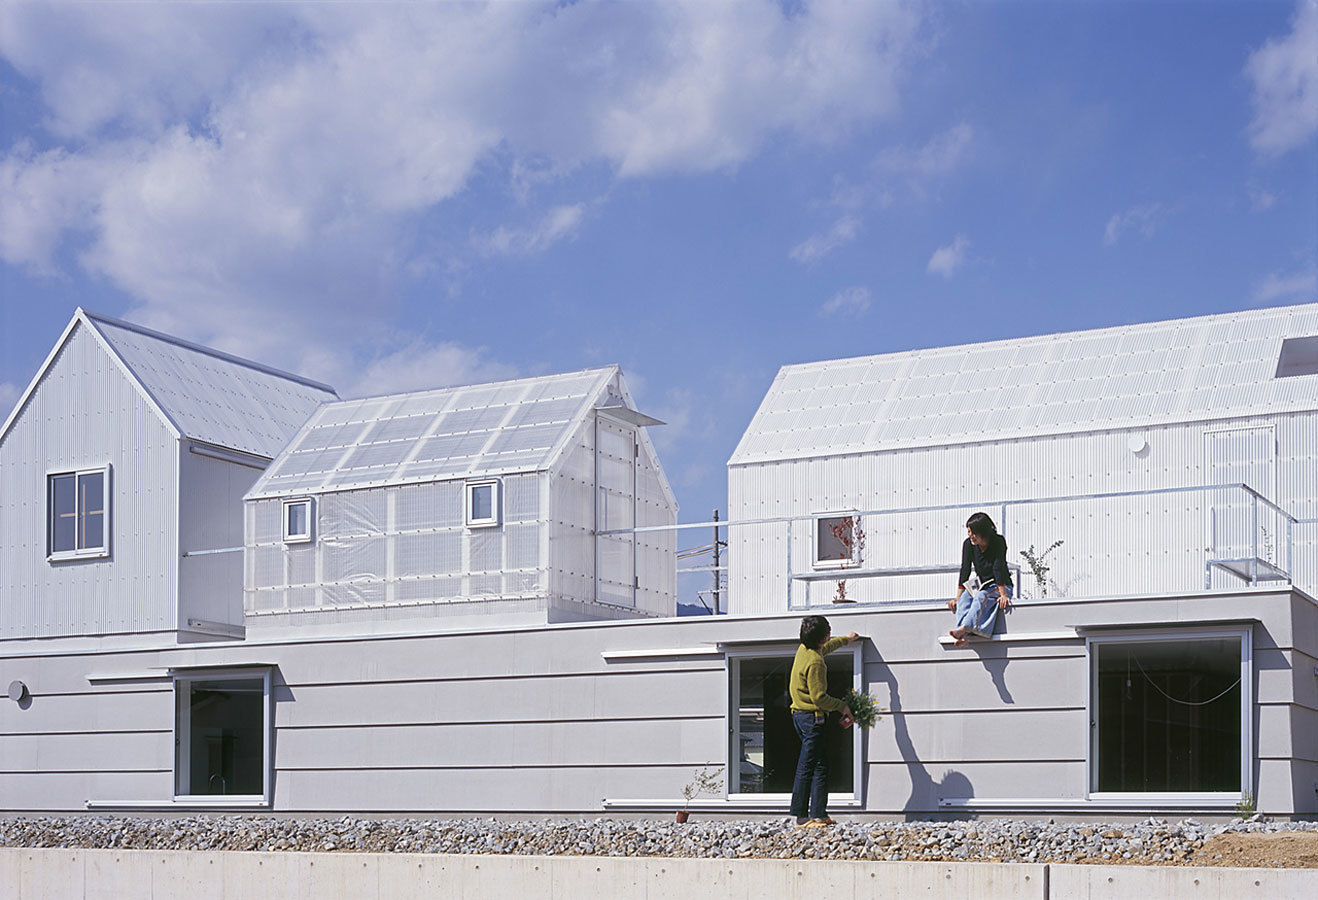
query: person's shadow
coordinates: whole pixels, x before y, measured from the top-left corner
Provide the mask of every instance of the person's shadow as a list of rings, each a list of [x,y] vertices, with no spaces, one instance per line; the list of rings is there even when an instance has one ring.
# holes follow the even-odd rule
[[[949,819],[972,819],[977,817],[972,811],[956,809],[945,813],[938,807],[941,799],[969,800],[974,796],[973,786],[966,774],[948,769],[939,781],[935,781],[919,758],[910,735],[902,709],[899,686],[890,669],[885,667],[885,677],[879,680],[887,682],[890,692],[888,710],[894,724],[894,737],[911,781],[910,793],[903,807],[906,821],[921,821],[935,817]]]

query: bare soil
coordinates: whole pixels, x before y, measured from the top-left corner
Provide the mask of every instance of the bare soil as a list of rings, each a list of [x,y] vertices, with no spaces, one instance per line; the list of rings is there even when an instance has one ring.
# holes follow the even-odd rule
[[[1310,832],[1266,834],[1227,833],[1215,836],[1206,841],[1203,848],[1186,861],[1189,865],[1244,867],[1318,868],[1318,833]]]

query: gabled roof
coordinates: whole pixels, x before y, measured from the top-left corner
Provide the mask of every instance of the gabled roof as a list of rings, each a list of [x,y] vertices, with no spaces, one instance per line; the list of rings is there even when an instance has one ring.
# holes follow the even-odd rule
[[[77,326],[86,327],[178,436],[271,459],[320,404],[337,397],[329,386],[123,321],[78,310],[0,431],[2,438]]]
[[[354,489],[391,484],[445,480],[544,470],[550,468],[594,407],[620,403],[623,408],[632,408],[618,366],[562,374],[337,402],[321,407],[249,491],[247,499]]]
[[[796,365],[782,367],[728,463],[733,467],[761,462],[1187,422],[1318,409],[1318,366],[1305,367],[1310,342],[1294,341],[1287,346],[1299,364],[1279,370],[1285,340],[1318,336],[1318,303],[1077,332]]]

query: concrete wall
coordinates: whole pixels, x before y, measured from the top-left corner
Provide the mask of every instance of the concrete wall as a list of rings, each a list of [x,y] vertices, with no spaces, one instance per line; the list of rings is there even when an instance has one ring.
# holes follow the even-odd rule
[[[783,516],[810,516],[829,511],[909,508],[961,504],[966,507],[937,512],[866,518],[865,567],[957,565],[966,517],[981,506],[999,521],[998,501],[1245,481],[1301,519],[1318,517],[1318,467],[1312,465],[1318,440],[1318,413],[1129,429],[734,466],[729,468],[729,518],[734,521]],[[1238,557],[1256,533],[1261,556],[1285,566],[1286,523],[1262,510],[1258,523],[1252,523],[1242,495],[1191,493],[1166,496],[1013,506],[998,524],[1010,543],[1009,560],[1025,565],[1018,553],[1032,544],[1040,551],[1059,538],[1065,543],[1049,556],[1051,592],[1072,596],[1197,590],[1204,584],[1204,547],[1219,542],[1221,552]],[[729,610],[737,615],[786,610],[788,558],[793,572],[811,571],[810,521],[798,521],[789,533],[785,523],[730,528]],[[1272,466],[1206,466],[1205,431],[1275,427],[1276,461]],[[848,592],[862,600],[929,598],[951,593],[955,575],[853,580]],[[1296,525],[1292,566],[1295,583],[1306,590],[1318,585],[1318,527]],[[1213,587],[1230,591],[1242,584],[1233,575],[1215,574]],[[1023,588],[1037,595],[1038,587],[1026,568]],[[805,601],[805,584],[798,582],[793,589],[796,604]],[[1146,449],[1134,454],[1127,441],[1147,441]],[[832,591],[827,581],[813,591]]]
[[[0,685],[21,678],[33,694],[26,708],[0,700],[0,795],[9,809],[79,810],[88,802],[146,801],[170,807],[174,715],[169,666],[275,665],[274,806],[276,810],[559,814],[671,807],[697,768],[729,762],[727,648],[792,653],[797,618],[780,616],[568,624],[427,635],[314,637],[283,634],[233,643],[77,652],[37,645],[0,657]],[[854,630],[864,635],[863,682],[891,712],[857,744],[863,767],[858,809],[882,815],[937,816],[956,800],[958,814],[992,814],[1006,801],[1029,801],[1033,810],[1110,813],[1086,804],[1088,666],[1083,639],[1065,634],[1070,626],[1253,618],[1256,775],[1259,810],[1278,815],[1314,813],[1316,723],[1312,656],[1295,641],[1312,642],[1318,608],[1306,597],[1280,591],[1158,598],[1025,601],[1007,618],[1011,639],[954,650],[935,641],[949,625],[946,610],[927,608],[830,610],[834,633]],[[728,811],[781,810],[786,800],[749,797],[712,804]]]
[[[1309,900],[1314,876],[1310,870],[1005,864],[1001,863],[914,863],[849,861],[361,854],[20,849],[0,848],[0,894],[32,900],[86,900],[130,897],[157,900],[186,896],[199,900],[296,900],[331,897],[389,900],[414,896],[468,900],[517,896],[556,898],[604,897],[623,900],[705,895],[732,898],[798,898],[921,897],[937,900],[1123,900],[1133,897],[1190,897],[1217,900],[1257,897],[1272,900]]]
[[[180,442],[92,332],[79,322],[0,444],[0,621],[0,638],[162,631],[175,628],[177,616],[178,530],[177,492]],[[111,466],[109,557],[47,562],[47,473],[103,466]]]

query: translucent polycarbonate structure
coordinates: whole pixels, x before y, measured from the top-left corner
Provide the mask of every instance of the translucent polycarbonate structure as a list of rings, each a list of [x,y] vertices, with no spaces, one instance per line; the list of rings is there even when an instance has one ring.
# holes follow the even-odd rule
[[[652,420],[636,412],[617,367],[341,402],[320,407],[247,494],[245,604],[249,620],[291,623],[331,623],[424,616],[451,618],[497,614],[503,619],[603,618],[618,615],[674,613],[673,535],[595,536],[598,530],[674,523],[677,506],[644,429]],[[290,503],[297,517],[310,505],[311,539],[290,539],[287,528]]]
[[[851,577],[847,598],[879,602],[945,599],[954,593],[965,521],[972,512],[987,511],[1009,541],[1009,562],[1022,567],[1025,592],[1096,596],[1238,587],[1244,582],[1318,584],[1318,305],[1312,304],[782,367],[729,462],[729,519],[742,521],[791,516],[798,520],[730,528],[730,611],[755,613],[832,603],[836,580],[814,558],[816,521],[858,513],[869,542],[858,568],[879,574]],[[1056,542],[1045,584],[1036,578],[1022,551],[1038,553]]]

